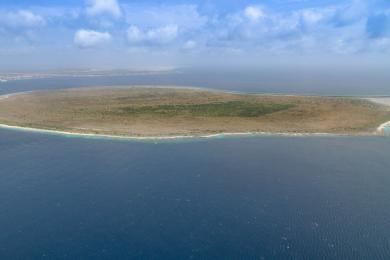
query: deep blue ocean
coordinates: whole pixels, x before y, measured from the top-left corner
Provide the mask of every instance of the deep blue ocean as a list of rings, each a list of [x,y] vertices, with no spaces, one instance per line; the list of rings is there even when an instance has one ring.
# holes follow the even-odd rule
[[[288,137],[276,136],[238,137],[167,141],[133,141],[78,138],[0,129],[0,259],[390,259],[390,137]],[[0,94],[31,90],[110,84],[171,84],[169,76],[147,77],[138,76],[115,78],[66,78],[14,81],[0,84]],[[249,84],[241,88],[215,81],[217,88],[245,91],[288,92],[280,86],[268,89]],[[346,91],[318,88],[315,92],[321,94],[352,94]],[[371,91],[366,89],[360,92],[387,95],[385,88]],[[196,85],[188,79],[178,80],[178,85]]]

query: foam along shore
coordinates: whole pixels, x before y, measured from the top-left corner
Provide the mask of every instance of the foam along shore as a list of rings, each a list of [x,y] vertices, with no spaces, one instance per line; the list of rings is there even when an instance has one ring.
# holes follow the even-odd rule
[[[380,125],[377,130],[378,132],[383,134],[390,133],[390,121],[386,122]]]
[[[139,136],[130,136],[110,135],[100,134],[84,133],[80,133],[65,131],[54,130],[33,128],[27,127],[13,126],[4,124],[0,124],[0,129],[4,129],[36,133],[40,133],[58,135],[72,137],[80,137],[102,139],[109,139],[132,140],[163,140],[186,139],[201,139],[214,138],[229,137],[240,136],[244,137],[259,136],[288,136],[292,137],[319,136],[351,136],[347,134],[318,133],[281,133],[267,132],[253,132],[231,133],[220,133],[204,135],[188,135],[166,136],[149,136],[145,137]]]
[[[98,138],[121,139],[149,140],[168,139],[190,138],[195,136],[175,136],[147,137],[125,136],[114,135],[96,134],[84,133],[80,133],[65,131],[42,129],[27,127],[13,126],[4,124],[0,124],[0,128],[28,132],[42,133],[58,135],[67,136],[83,137]]]
[[[0,95],[0,100],[3,100],[9,98],[13,96],[24,94],[32,92],[33,91],[25,91],[23,92],[12,93],[8,94]]]
[[[8,98],[10,95],[0,95],[0,100]]]

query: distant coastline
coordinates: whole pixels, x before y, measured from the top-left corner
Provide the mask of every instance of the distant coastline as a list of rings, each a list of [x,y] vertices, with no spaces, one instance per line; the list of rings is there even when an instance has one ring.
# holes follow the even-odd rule
[[[42,79],[64,77],[75,77],[73,78],[82,77],[89,77],[122,76],[147,75],[153,75],[162,74],[173,73],[177,72],[177,69],[173,67],[158,67],[153,69],[129,69],[107,70],[88,69],[82,70],[66,70],[42,72],[20,72],[0,73],[0,83],[3,82],[22,80],[27,80]]]

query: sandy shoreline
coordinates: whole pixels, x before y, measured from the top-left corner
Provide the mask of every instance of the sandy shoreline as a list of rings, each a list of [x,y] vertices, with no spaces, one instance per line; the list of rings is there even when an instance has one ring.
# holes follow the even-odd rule
[[[390,97],[386,96],[384,97],[374,97],[364,98],[372,102],[386,106],[390,106]],[[388,128],[390,128],[390,121],[389,121],[380,125],[377,129],[378,133],[382,133],[381,134],[385,133],[385,129]]]
[[[254,136],[304,136],[352,136],[354,135],[343,134],[321,133],[301,133],[263,132],[253,132],[231,133],[220,133],[204,135],[199,135],[165,136],[126,136],[114,135],[98,134],[80,133],[64,131],[55,130],[41,129],[26,127],[14,126],[4,124],[0,124],[0,128],[14,130],[29,132],[43,133],[66,136],[82,137],[93,138],[112,139],[129,140],[164,140],[187,139],[204,139],[213,138],[228,137],[241,136],[245,137]]]
[[[0,98],[0,100],[8,98],[10,95],[1,95]]]
[[[380,133],[382,133],[386,130],[384,129],[390,128],[390,121],[389,121],[387,122],[386,122],[381,125],[377,128],[377,131]]]
[[[26,93],[29,93],[33,91],[25,91],[23,92],[12,93],[10,94],[0,95],[0,100],[6,99],[10,97]]]

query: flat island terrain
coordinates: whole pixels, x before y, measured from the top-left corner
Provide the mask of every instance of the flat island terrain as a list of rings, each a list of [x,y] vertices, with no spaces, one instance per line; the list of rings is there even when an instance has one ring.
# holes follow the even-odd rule
[[[140,137],[199,136],[223,133],[245,133],[256,132],[279,133],[302,133],[359,134],[376,134],[378,126],[390,120],[390,107],[365,99],[341,97],[299,96],[276,95],[242,94],[192,88],[150,87],[99,87],[47,91],[27,92],[0,98],[0,124],[6,125],[85,134],[95,134]]]

